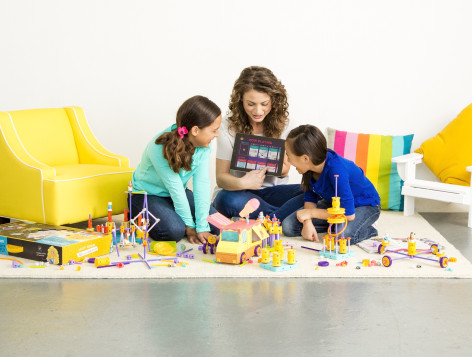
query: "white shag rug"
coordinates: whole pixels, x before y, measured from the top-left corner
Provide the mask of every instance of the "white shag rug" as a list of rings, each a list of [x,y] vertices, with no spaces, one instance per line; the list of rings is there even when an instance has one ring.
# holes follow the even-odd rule
[[[384,236],[386,232],[391,237],[408,237],[410,232],[415,232],[417,238],[428,238],[445,247],[445,251],[448,258],[455,257],[458,262],[450,262],[447,269],[440,268],[439,263],[420,259],[409,259],[395,260],[391,267],[377,266],[365,267],[359,264],[363,259],[375,260],[380,262],[381,258],[380,254],[370,254],[356,246],[351,247],[354,256],[342,260],[333,260],[320,257],[317,252],[300,247],[306,246],[318,249],[322,248],[321,244],[307,241],[302,238],[282,238],[285,243],[291,243],[296,250],[297,267],[291,270],[279,272],[275,272],[261,268],[257,262],[257,258],[253,258],[253,263],[242,266],[207,262],[202,259],[214,260],[214,255],[204,254],[198,250],[198,245],[190,245],[187,240],[182,241],[188,249],[193,248],[194,259],[181,258],[180,262],[185,262],[187,266],[177,266],[173,267],[161,266],[149,269],[143,261],[126,265],[122,268],[112,267],[98,269],[92,264],[83,263],[77,271],[78,265],[65,266],[62,271],[59,266],[48,266],[44,268],[29,268],[36,262],[20,258],[25,264],[24,268],[13,268],[10,260],[0,260],[0,278],[70,278],[74,279],[119,278],[217,278],[245,277],[249,278],[262,277],[289,277],[293,278],[314,277],[364,278],[368,277],[425,278],[472,278],[472,266],[469,261],[423,218],[419,215],[404,217],[402,212],[382,211],[378,224],[379,235]],[[127,248],[120,249],[120,257],[114,252],[109,255],[111,262],[126,261],[126,255],[144,252],[141,246],[139,249]],[[318,261],[329,261],[329,267],[318,267]],[[348,262],[347,266],[336,266],[343,260]],[[150,259],[159,258],[153,255],[146,255]],[[394,254],[388,254],[393,258],[401,257]],[[161,262],[150,262],[150,264],[158,264]]]

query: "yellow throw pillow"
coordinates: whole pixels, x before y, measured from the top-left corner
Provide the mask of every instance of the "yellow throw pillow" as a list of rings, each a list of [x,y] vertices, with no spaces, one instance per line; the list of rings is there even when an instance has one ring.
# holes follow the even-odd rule
[[[416,152],[424,155],[423,160],[430,169],[442,182],[451,184],[464,185],[470,185],[471,173],[466,171],[466,167],[472,165],[472,104],[470,104],[452,121],[440,132],[435,136],[425,141]]]

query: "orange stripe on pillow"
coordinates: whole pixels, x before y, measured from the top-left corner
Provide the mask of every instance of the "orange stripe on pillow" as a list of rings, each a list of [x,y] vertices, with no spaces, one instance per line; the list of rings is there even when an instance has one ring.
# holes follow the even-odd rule
[[[371,135],[365,134],[359,134],[358,137],[357,143],[356,160],[356,164],[363,169],[364,173],[366,173],[367,165],[367,158],[369,142],[369,136]]]

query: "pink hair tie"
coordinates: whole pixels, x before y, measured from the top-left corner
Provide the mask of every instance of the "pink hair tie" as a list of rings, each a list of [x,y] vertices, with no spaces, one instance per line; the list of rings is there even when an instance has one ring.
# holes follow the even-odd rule
[[[184,126],[180,127],[178,127],[178,133],[180,136],[182,140],[184,136],[184,135],[188,133],[188,131],[186,127]]]

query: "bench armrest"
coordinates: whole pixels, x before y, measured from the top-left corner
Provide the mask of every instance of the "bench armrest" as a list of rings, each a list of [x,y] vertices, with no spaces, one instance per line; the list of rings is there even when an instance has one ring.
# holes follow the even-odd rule
[[[409,154],[400,156],[392,158],[392,162],[397,164],[397,170],[400,177],[404,182],[415,180],[416,172],[416,165],[422,163],[423,154],[411,153]]]
[[[422,162],[423,155],[418,153],[412,153],[400,156],[399,156],[392,158],[392,162],[399,163],[397,164],[403,163],[407,163],[418,164]]]

